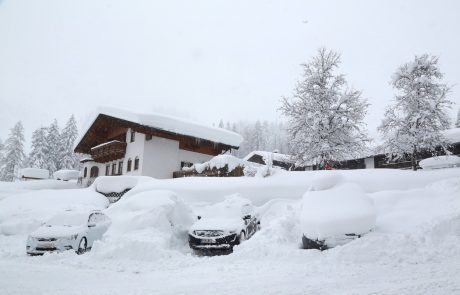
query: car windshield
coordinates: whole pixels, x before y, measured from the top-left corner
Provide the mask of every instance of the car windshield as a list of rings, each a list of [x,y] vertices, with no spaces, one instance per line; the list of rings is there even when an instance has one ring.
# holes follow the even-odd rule
[[[253,207],[250,202],[251,201],[235,196],[228,197],[222,202],[207,206],[198,210],[199,215],[205,218],[234,218],[239,219],[247,215],[251,215],[253,212]]]
[[[88,214],[84,213],[76,212],[64,212],[66,213],[61,213],[56,215],[46,222],[47,227],[48,226],[79,226],[84,225],[87,223],[88,219]]]

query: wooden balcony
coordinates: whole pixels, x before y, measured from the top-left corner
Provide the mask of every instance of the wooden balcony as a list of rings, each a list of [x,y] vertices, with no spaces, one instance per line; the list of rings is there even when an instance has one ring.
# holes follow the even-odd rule
[[[91,148],[91,155],[95,162],[102,163],[120,159],[125,156],[127,143],[115,140],[113,141],[107,142]]]

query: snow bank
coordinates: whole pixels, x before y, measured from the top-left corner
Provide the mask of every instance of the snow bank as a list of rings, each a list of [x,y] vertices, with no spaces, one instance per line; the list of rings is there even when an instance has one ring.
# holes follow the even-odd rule
[[[81,171],[73,170],[59,170],[53,173],[53,178],[57,180],[69,181],[70,180],[76,180],[79,178],[80,172]]]
[[[426,170],[436,169],[447,168],[460,167],[460,157],[453,155],[449,155],[451,156],[441,156],[428,158],[423,160],[419,162],[420,167],[421,167]]]
[[[288,199],[300,199],[307,190],[316,182],[318,187],[320,181],[334,181],[330,178],[321,180],[323,176],[337,175],[336,177],[341,177],[342,181],[356,183],[368,193],[386,190],[403,190],[420,187],[449,177],[460,176],[460,168],[432,171],[415,171],[388,169],[341,170],[327,171],[278,171],[272,176],[263,178],[243,177],[190,177],[161,180],[154,180],[140,183],[126,195],[134,194],[142,191],[157,190],[169,190],[175,192],[187,202],[191,203],[204,202],[209,203],[222,202],[228,195],[239,193],[243,197],[252,201],[254,205],[259,206],[273,199],[281,198]]]
[[[21,178],[25,178],[44,179],[48,179],[50,174],[48,170],[47,169],[31,168],[21,168],[23,169],[19,169],[19,177]]]
[[[358,185],[350,183],[344,183],[325,190],[312,190],[305,193],[302,203],[301,222],[302,233],[309,239],[321,241],[330,238],[341,237],[347,234],[354,234],[359,235],[367,233],[375,227],[376,213],[373,202]]]
[[[74,189],[78,187],[76,183],[58,181],[56,180],[47,179],[45,180],[37,180],[18,182],[0,182],[0,200],[4,199],[10,196],[15,196],[15,195],[34,190],[55,189]]]
[[[10,197],[0,201],[0,235],[10,235],[27,234],[39,227],[44,222],[54,215],[65,210],[80,210],[105,209],[108,205],[108,200],[102,195],[94,192],[88,189],[68,189],[66,190],[41,190],[24,193]]]
[[[105,213],[111,218],[112,224],[104,237],[103,241],[96,242],[93,247],[92,254],[99,259],[109,259],[115,257],[139,260],[155,260],[188,251],[188,230],[195,219],[195,215],[190,208],[175,194],[169,191],[149,191],[125,197],[107,209]]]
[[[122,192],[128,189],[132,189],[133,188],[140,183],[144,182],[148,182],[153,180],[153,178],[145,176],[99,176],[94,182],[91,187],[93,189],[98,192],[104,193],[106,194],[115,192],[118,193]]]

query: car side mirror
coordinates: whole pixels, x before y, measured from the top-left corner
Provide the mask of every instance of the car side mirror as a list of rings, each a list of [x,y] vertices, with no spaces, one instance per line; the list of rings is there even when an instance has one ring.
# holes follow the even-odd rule
[[[94,223],[88,223],[88,227],[91,228],[91,227],[95,227],[97,225]]]

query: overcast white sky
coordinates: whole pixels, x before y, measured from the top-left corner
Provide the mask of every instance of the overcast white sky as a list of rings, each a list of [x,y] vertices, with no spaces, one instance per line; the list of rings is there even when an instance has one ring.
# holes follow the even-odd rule
[[[273,1],[267,0],[151,1],[87,0],[83,1],[45,0],[40,1],[0,0],[0,138],[4,140],[13,124],[19,120],[23,121],[29,142],[31,132],[41,125],[48,125],[56,117],[62,126],[71,113],[75,113],[80,126],[98,104],[145,111],[158,110],[211,124],[221,119],[234,121],[240,119],[283,120],[278,110],[281,96],[290,94],[301,72],[300,64],[307,61],[322,45],[342,53],[342,72],[346,74],[350,84],[363,92],[371,104],[367,118],[370,134],[374,136],[385,106],[391,101],[394,92],[389,84],[390,76],[400,64],[412,59],[415,54],[431,53],[440,56],[440,64],[449,84],[460,84],[460,1],[343,1]],[[460,86],[455,86],[451,95],[454,105],[452,118],[460,105]]]

